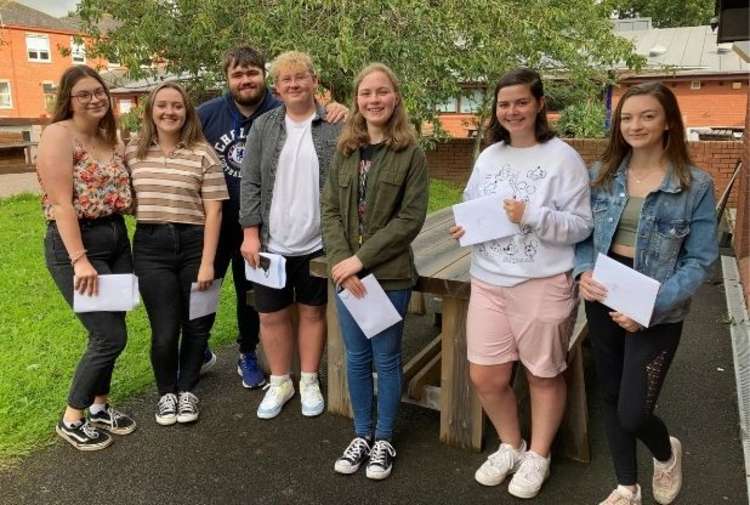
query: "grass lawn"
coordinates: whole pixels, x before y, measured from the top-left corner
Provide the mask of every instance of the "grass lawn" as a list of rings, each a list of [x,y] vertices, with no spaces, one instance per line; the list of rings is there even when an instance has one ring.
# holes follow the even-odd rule
[[[2,270],[0,280],[0,408],[0,465],[5,463],[53,440],[53,427],[63,410],[73,371],[86,345],[86,332],[59,293],[44,265],[43,242],[45,227],[38,196],[22,195],[0,200],[0,263]],[[148,355],[150,331],[143,305],[128,314],[127,320],[129,339],[127,347],[119,360],[113,377],[112,396],[113,403],[120,403],[130,396],[147,390],[154,383]],[[232,282],[224,282],[217,320],[211,338],[212,347],[234,342],[235,334]],[[461,190],[440,180],[431,183],[430,212],[460,201]],[[134,222],[129,220],[129,230],[134,231]]]

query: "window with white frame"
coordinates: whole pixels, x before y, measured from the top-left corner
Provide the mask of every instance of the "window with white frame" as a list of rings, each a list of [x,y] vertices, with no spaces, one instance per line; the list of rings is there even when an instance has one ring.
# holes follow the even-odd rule
[[[50,113],[54,111],[55,101],[56,101],[57,87],[54,82],[50,81],[42,81],[42,88],[44,99],[44,106],[46,111],[50,112]]]
[[[438,112],[447,113],[453,113],[457,112],[458,101],[456,97],[450,98],[442,103],[438,104],[436,108]]]
[[[10,81],[6,80],[0,80],[0,109],[8,109],[13,107],[12,102],[11,86]]]
[[[469,114],[476,113],[480,111],[484,96],[483,90],[479,89],[475,89],[471,90],[467,90],[464,95],[461,96],[460,107],[459,112]]]
[[[77,43],[75,39],[71,39],[71,44],[70,49],[72,61],[74,63],[85,63],[86,60],[85,55],[85,45],[83,42]]]
[[[27,34],[26,36],[27,56],[29,61],[36,61],[47,62],[51,61],[51,54],[50,50],[49,39],[47,35],[31,34]]]

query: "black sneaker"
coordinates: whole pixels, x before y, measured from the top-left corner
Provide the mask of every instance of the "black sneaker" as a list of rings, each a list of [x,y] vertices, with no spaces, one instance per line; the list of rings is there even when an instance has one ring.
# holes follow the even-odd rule
[[[56,426],[55,430],[58,435],[79,450],[84,451],[94,451],[103,449],[109,446],[113,441],[110,435],[94,427],[86,420],[77,426],[72,428],[67,428],[61,419]]]
[[[179,423],[191,423],[197,421],[199,414],[198,404],[199,400],[195,395],[190,392],[180,392],[178,396],[178,406],[176,420]]]
[[[334,470],[338,473],[345,474],[352,474],[357,471],[367,458],[370,453],[370,444],[367,439],[360,437],[355,437],[350,443],[341,457],[337,459],[334,466]]]
[[[128,416],[114,409],[108,403],[105,409],[96,414],[89,414],[89,421],[96,427],[117,435],[126,435],[132,433],[136,428],[136,424],[134,420]]]
[[[157,406],[157,411],[155,415],[155,419],[158,425],[167,426],[175,424],[177,421],[177,404],[178,400],[176,395],[172,393],[168,393],[161,396]]]
[[[366,469],[366,477],[375,480],[381,480],[387,478],[391,473],[393,462],[396,456],[396,452],[392,445],[386,440],[376,440],[370,452],[369,459]]]

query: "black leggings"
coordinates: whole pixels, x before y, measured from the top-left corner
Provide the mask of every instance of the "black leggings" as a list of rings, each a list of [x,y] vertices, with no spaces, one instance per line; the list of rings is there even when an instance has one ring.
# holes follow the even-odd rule
[[[585,306],[599,383],[604,397],[606,431],[619,485],[635,485],[637,481],[636,438],[641,440],[657,460],[666,461],[670,459],[672,451],[666,426],[653,412],[659,394],[679,343],[682,329],[682,322],[655,325],[634,334],[628,333],[613,321],[609,315],[611,309],[597,302],[586,302]],[[614,259],[627,264],[629,259],[610,254]]]

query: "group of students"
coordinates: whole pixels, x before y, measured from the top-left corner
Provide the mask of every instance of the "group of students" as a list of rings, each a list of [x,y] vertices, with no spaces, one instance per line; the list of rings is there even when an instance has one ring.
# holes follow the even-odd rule
[[[195,390],[202,365],[215,359],[206,346],[215,315],[189,320],[188,307],[192,283],[205,290],[233,264],[241,356],[237,366],[245,388],[265,383],[254,354],[261,339],[271,375],[256,414],[263,419],[275,418],[296,392],[289,371],[296,346],[300,360],[301,414],[317,417],[325,408],[317,374],[325,342],[326,281],[310,276],[309,261],[325,254],[331,281],[359,298],[367,294],[360,278],[372,273],[403,318],[417,277],[411,245],[426,217],[429,180],[425,159],[405,109],[396,75],[385,64],[370,64],[355,78],[351,111],[336,103],[323,108],[315,100],[319,79],[309,55],[294,51],[281,54],[269,66],[276,97],[266,87],[266,64],[258,51],[243,46],[228,51],[224,64],[229,92],[195,109],[179,84],[162,83],[146,99],[141,130],[125,148],[118,140],[109,91],[98,73],[82,64],[70,68],[62,75],[54,118],[42,136],[37,164],[48,227],[44,245],[47,267],[69,305],[75,292],[96,294],[98,274],[135,272],[152,329],[151,360],[160,397],[154,418],[161,425],[195,422],[200,414]],[[506,196],[500,212],[520,227],[517,235],[473,245],[466,345],[471,381],[502,442],[474,474],[480,485],[497,486],[512,474],[507,491],[520,498],[536,497],[549,474],[551,446],[567,403],[563,374],[580,291],[585,301],[599,383],[604,391],[605,421],[618,484],[602,505],[636,505],[642,502],[636,472],[636,439],[644,442],[654,456],[653,494],[658,503],[671,504],[682,486],[681,445],[652,411],[677,347],[691,299],[717,257],[713,183],[708,175],[690,164],[681,116],[673,93],[659,83],[630,86],[613,112],[609,144],[603,158],[588,171],[579,155],[549,129],[542,80],[532,69],[517,69],[502,76],[495,89],[486,149],[478,156],[463,196],[466,200],[492,195]],[[348,387],[354,416],[354,437],[334,464],[336,473],[352,474],[365,464],[367,477],[380,480],[390,475],[396,455],[393,439],[402,386],[401,348],[403,321],[368,340],[337,296],[337,317],[346,349]],[[135,429],[135,421],[107,403],[114,362],[126,344],[125,314],[118,312],[77,313],[89,333],[88,346],[76,370],[57,434],[80,450],[98,450]],[[606,255],[661,282],[651,323],[647,328],[601,304],[607,290],[591,277],[597,253]],[[285,255],[287,284],[282,290],[248,283],[243,265],[259,268],[261,251]],[[531,394],[531,440],[522,440],[511,379],[515,361],[525,366]],[[132,252],[122,215],[133,212],[137,220]],[[455,225],[445,232],[459,239],[465,230]],[[255,310],[245,302],[250,288],[255,290]],[[373,367],[377,373],[377,404],[373,392]],[[293,327],[292,305],[298,309],[297,329]]]

